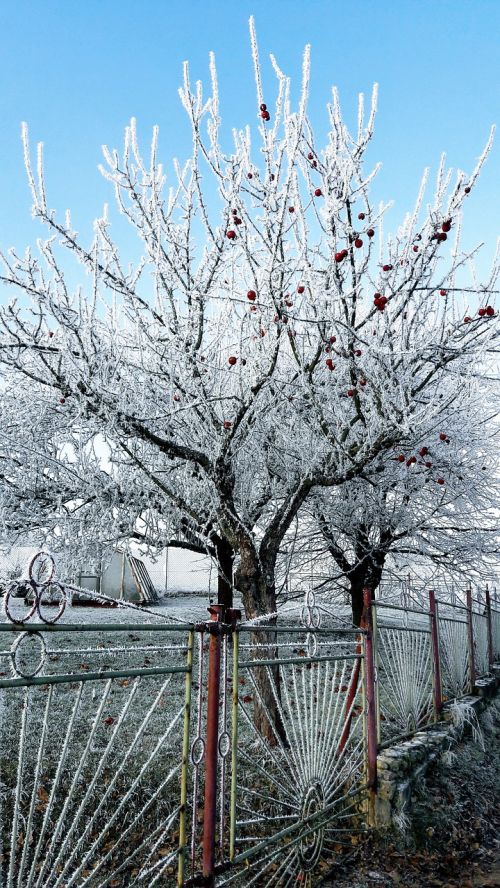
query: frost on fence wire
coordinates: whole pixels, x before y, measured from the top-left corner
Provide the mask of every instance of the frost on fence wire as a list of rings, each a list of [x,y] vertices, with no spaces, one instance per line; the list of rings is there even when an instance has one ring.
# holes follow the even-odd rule
[[[470,686],[468,626],[465,609],[459,605],[448,605],[439,603],[439,640],[443,693],[446,698],[460,697],[469,690]]]
[[[404,613],[398,609],[378,603],[376,607],[377,622],[376,637],[376,656],[380,730],[380,738],[384,741],[393,736],[412,732],[429,722],[433,709],[432,661],[432,646],[429,619],[426,614]]]
[[[483,605],[478,601],[473,601],[472,622],[474,645],[474,659],[476,672],[477,676],[483,676],[489,674],[488,639],[487,616]]]
[[[498,609],[499,605],[495,604],[491,611],[492,625],[492,640],[494,660],[500,661],[500,610]]]
[[[27,590],[11,587],[5,595],[5,619],[0,625],[0,707],[1,837],[0,884],[13,888],[67,888],[71,886],[99,888],[110,883],[118,885],[165,884],[166,875],[177,865],[179,810],[179,779],[181,774],[187,664],[193,636],[188,627],[171,627],[158,615],[126,607],[106,612],[102,622],[71,624],[65,609],[67,590],[54,581],[51,560],[45,556],[33,560]],[[16,593],[29,591],[19,599]]]

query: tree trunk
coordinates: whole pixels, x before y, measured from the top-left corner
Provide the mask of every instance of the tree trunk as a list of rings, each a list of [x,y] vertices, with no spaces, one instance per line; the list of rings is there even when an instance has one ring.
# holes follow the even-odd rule
[[[276,598],[274,582],[274,573],[265,572],[268,576],[267,581],[254,553],[240,552],[240,563],[235,575],[235,586],[241,595],[247,620],[269,615],[265,629],[254,628],[250,635],[251,642],[254,647],[254,659],[275,661],[278,657],[277,636],[269,626],[275,624]],[[279,702],[281,698],[279,665],[272,664],[253,667],[251,672],[256,688],[254,699],[254,725],[264,739],[272,746],[287,744],[285,730],[279,712]],[[269,576],[273,577],[270,583]]]
[[[217,537],[214,541],[214,545],[216,550],[218,570],[218,592],[217,603],[227,608],[233,608],[233,574],[234,552],[229,542],[222,538]]]
[[[363,610],[363,592],[365,588],[370,588],[373,600],[375,597],[375,592],[380,583],[386,556],[386,552],[374,552],[360,564],[357,565],[350,573],[348,577],[350,585],[350,589],[353,625],[360,627]]]

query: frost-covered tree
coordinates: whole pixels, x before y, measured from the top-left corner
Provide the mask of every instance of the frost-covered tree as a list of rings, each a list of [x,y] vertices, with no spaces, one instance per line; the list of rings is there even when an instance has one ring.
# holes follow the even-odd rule
[[[466,410],[451,413],[411,450],[395,453],[391,459],[380,462],[378,475],[367,479],[358,478],[343,486],[342,493],[315,494],[308,503],[300,542],[293,560],[310,559],[312,550],[323,564],[325,552],[331,557],[330,580],[327,568],[321,584],[331,585],[332,578],[349,592],[354,622],[359,625],[363,604],[363,589],[369,587],[375,593],[387,568],[410,558],[414,564],[433,566],[442,575],[469,582],[473,576],[484,582],[498,566],[500,539],[498,532],[498,504],[500,489],[498,419],[485,394],[484,387],[472,384]]]
[[[168,500],[125,453],[115,451],[96,433],[94,423],[74,423],[71,414],[55,411],[50,396],[33,398],[31,383],[7,373],[0,397],[2,420],[0,434],[0,488],[2,495],[0,539],[12,545],[21,543],[37,544],[61,555],[67,576],[75,576],[82,567],[98,566],[117,544],[138,542],[154,556],[167,545],[212,556],[219,569],[219,601],[230,604],[233,553],[217,532],[217,525],[204,510],[207,501],[199,496],[193,484],[188,485],[186,495],[182,499],[182,480],[177,473]]]
[[[249,618],[276,611],[275,568],[281,544],[303,505],[316,491],[338,489],[359,476],[377,478],[381,460],[392,460],[395,449],[412,450],[439,422],[447,404],[465,410],[468,375],[480,366],[497,324],[492,299],[499,263],[481,286],[472,267],[475,253],[461,247],[461,210],[477,179],[492,140],[470,176],[447,172],[442,159],[431,204],[424,206],[428,174],[424,174],[415,205],[394,236],[383,236],[384,206],[374,208],[369,190],[376,171],[364,169],[364,155],[373,133],[377,94],[375,88],[367,121],[360,95],[357,132],[351,135],[343,119],[336,90],[328,107],[330,131],[324,148],[317,145],[307,115],[309,84],[309,48],[304,55],[302,89],[297,109],[291,108],[290,83],[272,56],[278,91],[273,105],[264,91],[253,24],[251,35],[257,90],[258,142],[254,147],[251,128],[234,132],[231,150],[221,144],[216,62],[210,58],[211,94],[205,99],[200,82],[191,87],[187,64],[180,96],[192,128],[192,155],[168,176],[158,158],[158,132],[155,128],[148,160],[139,149],[135,120],[126,128],[123,154],[104,148],[103,174],[112,186],[119,209],[139,239],[143,258],[131,263],[115,239],[108,209],[95,221],[93,237],[88,247],[73,228],[69,212],[61,220],[46,198],[41,144],[33,169],[26,126],[23,131],[26,168],[33,197],[33,214],[48,228],[48,237],[23,255],[4,254],[2,279],[13,298],[1,311],[1,356],[10,388],[29,384],[29,397],[54,428],[85,442],[86,453],[102,441],[112,456],[112,487],[122,491],[133,477],[134,525],[144,491],[162,499],[162,521],[172,508],[189,522],[193,507],[196,533],[208,540],[213,532],[239,557],[234,579]],[[86,492],[108,521],[107,488],[97,468],[86,477]],[[38,483],[44,461],[31,460],[29,447],[24,450],[27,469]],[[464,302],[471,296],[481,306],[465,315]],[[3,509],[9,508],[9,480],[2,484]],[[79,263],[81,278],[76,286],[71,258]]]

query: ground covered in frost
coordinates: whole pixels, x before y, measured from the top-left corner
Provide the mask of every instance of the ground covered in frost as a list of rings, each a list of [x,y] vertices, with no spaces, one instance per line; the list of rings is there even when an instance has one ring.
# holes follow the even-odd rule
[[[399,834],[385,837],[371,837],[357,844],[351,855],[333,868],[323,881],[325,888],[435,888],[492,888],[500,885],[500,704],[489,708],[489,716],[482,720],[484,748],[469,739],[455,747],[456,757],[446,764],[441,761],[430,768],[415,798],[410,820]]]

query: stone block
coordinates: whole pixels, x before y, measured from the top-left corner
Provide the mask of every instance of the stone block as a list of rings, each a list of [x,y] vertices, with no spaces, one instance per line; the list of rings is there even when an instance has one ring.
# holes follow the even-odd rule
[[[390,781],[381,781],[378,786],[377,791],[377,796],[381,799],[388,800],[392,799],[396,791],[396,782]]]

